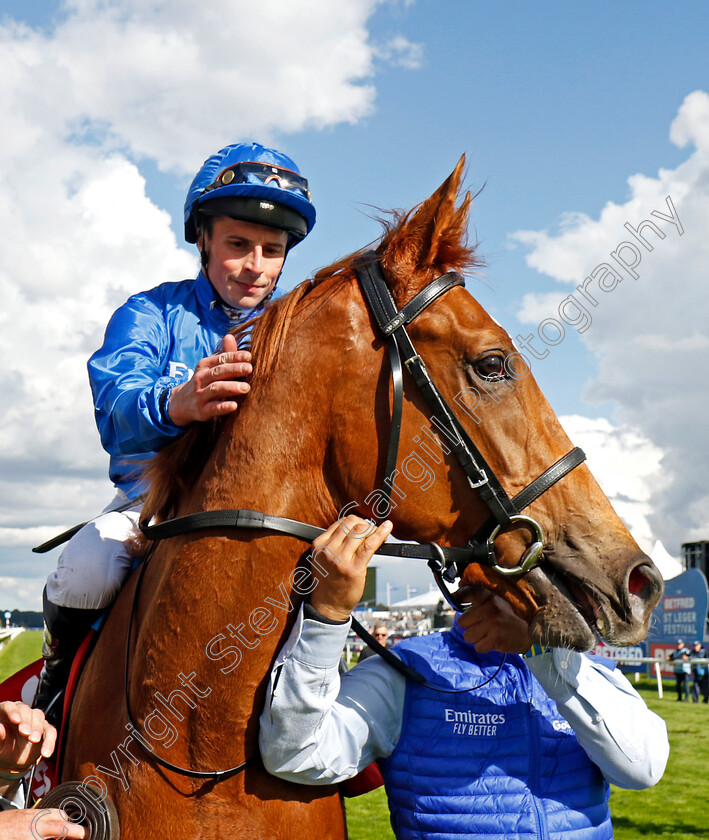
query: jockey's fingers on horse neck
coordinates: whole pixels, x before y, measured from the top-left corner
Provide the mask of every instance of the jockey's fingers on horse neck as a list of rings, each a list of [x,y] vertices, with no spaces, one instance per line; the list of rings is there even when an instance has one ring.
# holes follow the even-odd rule
[[[225,353],[229,353],[238,350],[238,344],[237,340],[233,334],[228,333],[224,335],[222,340],[220,350]]]
[[[216,381],[221,380],[242,378],[250,375],[253,371],[252,365],[248,362],[237,359],[230,359],[227,354],[223,354],[216,359],[216,363],[208,370],[208,377]]]

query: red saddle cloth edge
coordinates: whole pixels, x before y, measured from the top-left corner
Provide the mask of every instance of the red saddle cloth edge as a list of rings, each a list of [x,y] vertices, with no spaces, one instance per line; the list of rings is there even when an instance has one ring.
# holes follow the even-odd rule
[[[340,783],[340,788],[343,795],[347,797],[355,797],[372,791],[384,785],[384,781],[376,761],[366,767],[358,774],[354,777],[344,782]]]
[[[62,723],[54,756],[55,774],[57,774],[61,765],[62,754],[66,733],[66,726],[70,716],[71,707],[75,690],[86,660],[96,638],[98,631],[91,628],[79,648],[72,664],[64,696]]]
[[[49,759],[41,759],[36,766],[32,787],[32,793],[35,798],[40,798],[56,785],[61,756],[60,750],[65,734],[65,723],[68,719],[74,692],[88,652],[97,632],[91,629],[81,644],[71,668],[64,700],[62,726],[54,756]],[[0,684],[0,701],[17,701],[31,705],[39,679],[39,675],[43,665],[43,659],[38,659],[14,674]]]

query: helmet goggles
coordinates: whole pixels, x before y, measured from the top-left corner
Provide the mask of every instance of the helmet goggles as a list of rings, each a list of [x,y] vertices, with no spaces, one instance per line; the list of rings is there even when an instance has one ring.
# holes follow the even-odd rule
[[[309,202],[311,196],[307,179],[292,170],[278,167],[265,163],[247,161],[233,164],[222,171],[215,180],[204,189],[203,196],[213,190],[234,184],[247,184],[247,183],[268,185],[272,184],[281,189],[291,192],[299,190]]]

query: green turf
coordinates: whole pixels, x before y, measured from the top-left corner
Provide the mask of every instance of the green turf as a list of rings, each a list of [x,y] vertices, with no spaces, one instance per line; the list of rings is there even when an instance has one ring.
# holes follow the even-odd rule
[[[389,822],[389,813],[386,795],[383,787],[358,797],[346,800],[346,805],[349,840],[394,840],[394,835]]]
[[[646,680],[637,687],[651,709],[664,718],[670,735],[671,751],[669,763],[663,779],[656,787],[645,791],[628,791],[612,788],[611,807],[615,829],[615,840],[636,840],[640,838],[661,838],[665,840],[709,840],[709,704],[677,703],[670,682],[665,682],[665,698],[659,701],[654,682]],[[394,836],[390,827],[385,793],[381,788],[368,794],[347,800],[347,811],[350,840],[392,840]],[[0,681],[40,656],[41,631],[26,631],[0,648]]]
[[[0,648],[0,682],[41,656],[42,638],[42,631],[38,630],[23,631],[11,641],[5,642]]]

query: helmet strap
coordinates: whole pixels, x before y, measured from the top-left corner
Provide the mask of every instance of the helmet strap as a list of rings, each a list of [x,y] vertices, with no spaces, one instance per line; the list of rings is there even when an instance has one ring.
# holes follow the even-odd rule
[[[197,226],[198,238],[198,243],[201,236],[201,245],[199,248],[201,268],[203,273],[210,284],[212,285],[208,270],[209,254],[206,245],[206,239],[207,235],[206,231],[202,225]]]
[[[273,287],[271,291],[261,302],[262,305],[266,303],[270,300],[274,293],[276,289],[284,269],[286,260],[289,252],[295,243],[289,235],[287,242],[286,248],[282,265]]]

